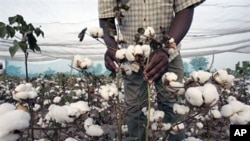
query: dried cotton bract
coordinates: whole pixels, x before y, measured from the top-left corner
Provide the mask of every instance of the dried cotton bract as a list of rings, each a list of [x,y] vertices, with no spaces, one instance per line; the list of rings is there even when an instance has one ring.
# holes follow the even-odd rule
[[[95,38],[99,38],[103,37],[104,33],[102,28],[98,27],[93,27],[89,29],[89,33],[91,37]]]

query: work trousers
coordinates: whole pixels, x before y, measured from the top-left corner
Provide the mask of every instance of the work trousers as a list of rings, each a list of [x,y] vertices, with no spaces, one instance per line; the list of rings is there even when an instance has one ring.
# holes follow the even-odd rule
[[[124,76],[124,87],[126,107],[126,122],[128,126],[128,131],[130,136],[133,137],[138,137],[140,141],[145,141],[145,133],[147,118],[142,112],[142,108],[147,106],[148,104],[147,82],[143,80],[143,74],[141,70],[140,72],[136,73],[132,73],[132,74],[128,76]],[[161,92],[157,93],[157,98],[158,110],[161,110],[165,112],[164,121],[164,123],[172,123],[176,121],[179,117],[175,114],[173,112],[173,104],[177,102],[176,98],[172,97],[174,98],[169,97],[169,92],[165,89],[163,84],[161,78],[160,78],[154,82],[154,84],[156,91],[160,91]],[[182,82],[184,75],[183,64],[181,56],[179,54],[173,61],[169,63],[168,70],[168,72],[173,72],[177,74],[178,76],[178,81]],[[184,139],[184,132],[180,132],[179,134],[175,135],[170,134],[169,138],[167,139],[170,141],[180,141]]]

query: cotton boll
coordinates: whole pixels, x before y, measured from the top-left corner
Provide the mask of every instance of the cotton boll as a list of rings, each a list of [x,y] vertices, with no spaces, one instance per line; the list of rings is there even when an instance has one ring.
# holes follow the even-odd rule
[[[85,68],[89,68],[92,64],[92,60],[91,60],[88,58],[84,58],[80,64],[80,68],[85,69]]]
[[[187,114],[190,110],[190,108],[184,105],[180,105],[176,103],[173,105],[173,109],[174,113],[181,114],[179,115],[183,115]]]
[[[20,135],[16,134],[6,134],[8,135],[1,137],[0,135],[0,140],[3,141],[15,141],[19,139],[20,137]]]
[[[73,62],[73,66],[77,68],[85,69],[89,68],[92,64],[92,60],[88,59],[90,58],[85,58],[84,56],[80,55],[75,55],[74,58]]]
[[[142,46],[140,45],[135,45],[134,50],[135,50],[134,53],[136,55],[142,55],[143,53]]]
[[[189,87],[185,93],[185,97],[188,102],[194,106],[201,106],[203,103],[203,99],[202,92],[198,89],[200,88],[194,87],[190,87],[190,89]]]
[[[211,110],[210,113],[213,118],[218,119],[222,117],[222,115],[220,111],[216,110]]]
[[[15,130],[19,130],[27,128],[29,126],[30,118],[31,118],[29,114],[29,113],[26,112],[22,110],[11,110],[13,111],[6,112],[0,116],[0,127],[1,131],[0,134],[0,138],[1,138],[7,135],[11,132]]]
[[[102,128],[98,125],[90,125],[86,130],[86,134],[88,134],[90,136],[99,136],[103,135],[103,131],[104,132]]]
[[[53,102],[55,103],[59,103],[61,101],[61,97],[60,96],[56,96],[55,98],[54,96]]]
[[[228,96],[227,101],[229,103],[232,101],[237,101],[237,99],[233,96]]]
[[[219,99],[219,95],[216,87],[213,85],[209,83],[207,83],[206,85],[205,83],[202,93],[204,99],[204,103],[208,105],[208,103],[211,107],[212,106],[217,103],[217,102]]]
[[[41,106],[42,105],[36,104],[35,104],[33,108],[34,111],[36,111],[40,110]]]
[[[162,77],[162,81],[165,85],[169,84],[169,82],[173,81],[177,81],[178,76],[174,73],[172,72],[166,72]]]
[[[123,73],[124,73],[129,76],[130,75],[131,75],[133,71],[132,70],[132,65],[131,67],[130,63],[129,63],[125,62],[127,63],[122,63],[120,67]]]
[[[69,137],[64,140],[66,141],[79,141],[71,137]]]
[[[37,92],[35,88],[33,88],[31,83],[24,83],[26,84],[21,84],[16,87],[13,93],[13,99],[18,100],[16,101],[24,100],[29,98],[30,99],[35,99],[33,98],[37,97]]]
[[[116,57],[115,55],[116,58],[121,60],[125,58],[126,50],[127,49],[123,48],[116,51]]]
[[[201,139],[193,137],[189,137],[187,138],[186,138],[182,141],[203,141]]]
[[[206,83],[211,77],[212,75],[213,74],[208,72],[201,70],[197,71],[192,72],[192,74],[191,75],[194,81],[199,83],[202,84]]]
[[[122,133],[127,133],[128,131],[128,126],[126,125],[122,125],[121,130],[122,128]]]
[[[93,118],[87,118],[84,122],[84,128],[86,131],[89,127],[89,126],[93,125]]]
[[[201,122],[197,122],[196,125],[197,128],[198,126],[198,129],[202,129],[204,126]]]
[[[239,101],[232,101],[228,104],[232,105],[232,110],[233,108],[234,113],[242,111],[245,107],[245,104]]]
[[[159,123],[155,122],[151,124],[151,129],[157,131],[158,129],[158,124]]]
[[[162,111],[156,110],[155,112],[154,110],[153,117],[154,121],[159,121],[159,120],[164,118],[164,112]]]
[[[135,62],[131,63],[130,63],[132,71],[137,72],[139,72],[140,68],[139,64]]]
[[[230,117],[231,116],[235,113],[233,109],[232,105],[228,104],[223,106],[222,105],[221,112],[222,116],[225,117]]]
[[[168,130],[173,126],[169,123],[162,123],[162,127],[161,130],[167,131]]]
[[[8,103],[4,103],[0,105],[0,115],[4,114],[6,112],[10,111],[15,110],[16,107],[12,104]]]
[[[75,121],[73,120],[75,119],[68,117],[68,112],[67,108],[66,108],[62,106],[55,105],[51,105],[49,108],[50,115],[52,119],[59,123],[71,122]]]
[[[126,51],[125,55],[128,61],[135,61],[135,55],[134,57],[135,53],[135,46],[133,45],[129,45],[126,50]]]
[[[153,38],[155,36],[155,32],[154,28],[150,27],[148,27],[145,29],[144,36],[145,36],[149,38]]]
[[[172,131],[174,132],[170,132],[174,134],[175,134],[184,129],[184,127],[185,127],[183,123],[179,123],[181,124],[178,124],[172,127]]]
[[[141,47],[143,51],[144,56],[145,58],[149,58],[150,53],[151,51],[151,47],[149,45],[143,44]]]
[[[88,102],[82,101],[77,101],[79,102],[72,103],[71,102],[70,107],[73,107],[79,109],[80,113],[80,114],[84,114],[89,111],[90,111],[90,107],[88,106]]]
[[[91,37],[92,36],[94,38],[101,38],[104,34],[103,29],[99,27],[93,27],[89,29],[89,33]]]

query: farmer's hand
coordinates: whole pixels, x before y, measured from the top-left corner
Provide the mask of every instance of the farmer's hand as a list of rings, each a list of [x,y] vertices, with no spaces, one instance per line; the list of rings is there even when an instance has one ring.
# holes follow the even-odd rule
[[[116,53],[116,50],[114,49],[109,49],[109,47],[106,51],[104,58],[106,68],[113,72],[118,72],[119,70],[118,65],[119,67],[120,63],[119,60],[115,57]]]
[[[145,66],[143,74],[144,74],[144,79],[150,83],[152,83],[157,79],[160,77],[167,71],[168,67],[168,56],[166,52],[161,48],[160,48],[151,53],[149,63]]]

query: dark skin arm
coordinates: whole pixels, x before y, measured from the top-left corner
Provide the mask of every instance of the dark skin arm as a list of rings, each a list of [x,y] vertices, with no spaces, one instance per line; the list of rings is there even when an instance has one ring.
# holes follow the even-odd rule
[[[167,34],[171,36],[171,37],[175,39],[176,44],[179,44],[182,39],[184,38],[188,31],[191,25],[193,18],[194,8],[195,7],[191,6],[177,13],[176,14],[171,24],[170,29]],[[166,54],[167,53],[162,50],[164,49],[157,49],[151,56],[151,60],[150,58],[149,64],[146,65],[143,74],[144,72],[144,79],[150,83],[152,83],[166,72],[168,67],[168,58]]]
[[[107,47],[108,47],[105,53],[104,58],[106,68],[113,72],[118,72],[119,69],[118,69],[117,65],[119,65],[119,60],[115,58],[116,50],[117,48],[118,50],[118,46],[114,38],[110,36],[109,32],[112,31],[110,30],[116,31],[115,23],[114,18],[107,18],[103,19],[99,19],[99,23],[101,28],[103,28],[104,34],[103,39]]]

